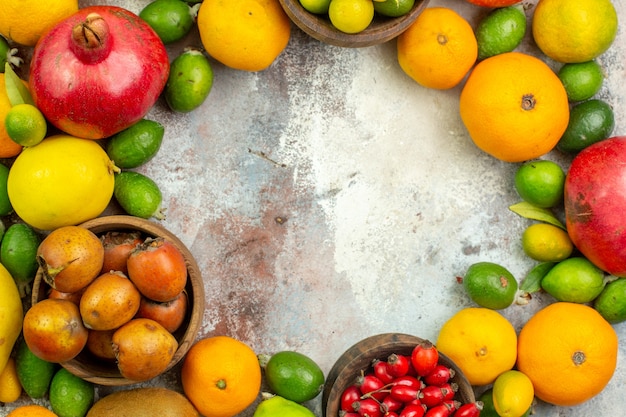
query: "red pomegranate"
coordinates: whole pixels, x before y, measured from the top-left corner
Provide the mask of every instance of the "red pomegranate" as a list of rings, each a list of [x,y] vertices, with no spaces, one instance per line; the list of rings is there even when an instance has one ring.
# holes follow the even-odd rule
[[[626,277],[626,136],[608,138],[583,149],[574,159],[566,177],[564,197],[566,224],[568,232],[573,242],[583,255],[598,267],[615,276]]]
[[[157,100],[165,85],[169,72],[169,62],[167,52],[161,40],[148,24],[136,15],[125,9],[113,6],[93,6],[84,8],[47,31],[35,46],[31,63],[29,82],[35,103],[50,122],[62,131],[81,138],[98,139],[110,136],[128,127],[143,118]]]

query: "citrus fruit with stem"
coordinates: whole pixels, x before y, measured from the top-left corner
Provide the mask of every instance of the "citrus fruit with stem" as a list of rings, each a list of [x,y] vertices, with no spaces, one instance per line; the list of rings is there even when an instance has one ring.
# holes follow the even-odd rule
[[[626,320],[626,279],[617,279],[607,283],[605,287],[599,295],[594,299],[593,306],[609,323],[618,323]]]
[[[27,223],[36,228],[44,230],[50,230],[67,225],[74,225],[96,217],[102,213],[109,203],[113,194],[114,182],[114,173],[118,170],[100,145],[94,141],[65,135],[55,135],[45,139],[36,146],[25,148],[14,161],[8,176],[8,194],[16,214]]]
[[[6,38],[24,46],[34,46],[37,42],[43,33],[62,20],[78,11],[78,0],[50,0],[45,3],[44,8],[39,0],[4,0],[2,3],[2,14],[0,14],[0,33]]]
[[[290,37],[291,22],[277,0],[246,0],[239,2],[235,2],[223,0],[203,0],[198,12],[197,23],[202,44],[209,55],[226,66],[236,69],[251,71],[260,71],[270,66],[287,45]]]
[[[423,87],[438,89],[449,89],[459,84],[474,64],[477,58],[477,42],[472,28],[468,21],[454,10],[444,7],[430,7],[423,11],[409,28],[399,35],[397,39],[397,56],[399,64],[403,71]]]
[[[617,33],[618,20],[615,8],[610,0],[541,0],[536,4],[532,22],[532,31],[535,42],[544,54],[556,61],[564,63],[586,62],[594,59],[606,51],[614,41]]]
[[[333,26],[342,32],[351,34],[358,33],[366,29],[372,21],[375,13],[373,2],[369,0],[331,0],[329,6],[328,15]]]
[[[436,344],[438,350],[447,356],[460,367],[464,374],[472,385],[485,385],[493,383],[499,374],[513,368],[517,355],[517,334],[512,324],[501,314],[491,309],[470,307],[460,310],[445,322],[440,330]]]
[[[563,301],[579,303],[585,303],[590,302],[596,298],[602,291],[605,285],[604,272],[594,265],[587,259],[583,257],[573,257],[557,263],[541,280],[541,285],[543,289],[559,301]]]
[[[47,123],[45,118],[39,109],[33,105],[24,103],[13,106],[6,115],[5,120],[5,128],[10,138],[15,142],[23,146],[33,146],[38,144],[44,139],[47,132]]]
[[[511,305],[515,298],[518,287],[517,279],[504,267],[498,264],[491,262],[478,262],[470,265],[463,277],[463,285],[466,291],[472,300],[482,307],[498,310],[503,309]]]
[[[493,398],[494,406],[499,416],[504,417],[520,417],[524,415],[531,406],[534,399],[534,388],[531,380],[523,373],[517,370],[510,370],[504,372],[497,377],[493,385]]]
[[[19,154],[23,147],[11,139],[6,130],[4,122],[0,123],[0,158],[10,158]],[[9,112],[12,106],[6,91],[5,74],[0,72],[0,120],[4,121],[8,112]]]
[[[304,9],[311,13],[318,14],[324,14],[328,13],[329,6],[330,4],[330,0],[298,0]]]
[[[522,41],[526,33],[526,17],[523,6],[520,3],[515,5],[507,7],[497,8],[493,10],[479,22],[475,32],[478,46],[478,59],[482,60],[491,56],[506,52],[510,52],[517,48]]]
[[[189,350],[183,362],[181,373],[181,379],[184,392],[189,399],[204,417],[231,417],[243,411],[256,400],[261,388],[261,369],[255,352],[247,344],[228,336],[213,336],[199,340]]]
[[[28,405],[22,405],[16,408],[7,414],[7,417],[59,417],[55,413],[51,411],[47,408],[41,405],[35,404],[30,404]]]
[[[520,166],[515,173],[515,187],[517,192],[523,200],[538,207],[545,208],[553,207],[563,202],[563,198],[565,178],[565,173],[561,166],[555,162],[548,160],[538,160],[527,162]]]
[[[526,255],[535,260],[542,262],[558,262],[566,259],[573,253],[573,244],[566,231],[559,227],[546,223],[534,223],[526,228],[522,235],[522,248]]]
[[[568,99],[572,102],[583,101],[592,98],[600,89],[605,77],[604,73],[600,65],[594,60],[584,62],[564,64],[559,70],[557,74],[564,86],[568,95]]]
[[[536,396],[543,401],[560,406],[574,406],[590,399],[602,391],[613,375],[617,363],[618,339],[614,328],[593,308],[583,304],[563,302],[556,302],[545,307],[533,315],[522,328],[519,335],[518,348],[517,369],[527,375],[532,381]]]
[[[383,16],[393,17],[397,17],[405,15],[411,11],[415,3],[415,0],[379,0],[373,2],[375,12]]]
[[[471,138],[478,148],[498,159],[509,162],[521,162],[537,158],[547,153],[554,148],[567,126],[569,119],[569,104],[565,90],[560,80],[547,64],[534,56],[518,52],[509,52],[487,58],[476,65],[467,80],[460,96],[460,114]]]
[[[570,117],[568,125],[565,131],[557,144],[557,149],[563,152],[570,153],[577,153],[594,143],[604,140],[611,136],[615,126],[615,118],[613,109],[608,103],[600,99],[591,99],[579,103],[573,106],[570,111]]]

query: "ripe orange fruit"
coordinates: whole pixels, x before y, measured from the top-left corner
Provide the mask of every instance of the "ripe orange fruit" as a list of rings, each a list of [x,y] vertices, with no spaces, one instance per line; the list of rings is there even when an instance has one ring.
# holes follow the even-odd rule
[[[441,89],[448,89],[457,85],[465,76],[477,60],[478,48],[476,38],[470,23],[453,10],[445,7],[432,7],[424,10],[412,25],[397,38],[397,55],[399,64],[403,71],[418,83],[428,88]]]
[[[493,383],[500,374],[513,368],[517,354],[517,334],[511,323],[499,313],[491,309],[474,307],[462,309],[455,314],[441,327],[436,345],[439,351],[446,355],[460,367],[464,374],[472,385],[485,385]]]
[[[226,336],[215,336],[201,339],[192,346],[185,357],[181,372],[181,379],[184,392],[189,399],[204,417],[231,417],[244,410],[255,401],[260,391],[261,383],[261,368],[255,353],[248,345],[236,339]]]
[[[197,23],[202,43],[208,54],[221,63],[231,68],[250,71],[260,71],[270,66],[287,45],[290,38],[291,21],[285,13],[278,0],[244,0],[235,2],[228,0],[204,0],[198,12]]]
[[[498,159],[509,162],[520,162],[540,157],[554,148],[565,131],[569,121],[569,105],[566,91],[558,77],[547,64],[535,57],[520,52],[509,52],[490,57],[475,66],[460,95],[460,116],[476,146]]]
[[[556,302],[542,309],[529,319],[520,332],[518,343],[518,351],[517,368],[531,379],[535,389],[535,395],[543,401],[561,406],[573,406],[581,403],[600,393],[612,377],[616,366],[618,347],[618,338],[612,326],[594,309],[584,304],[564,302]]]
[[[7,415],[7,417],[57,417],[57,415],[45,407],[35,404],[29,404],[31,405],[26,405],[16,408]]]

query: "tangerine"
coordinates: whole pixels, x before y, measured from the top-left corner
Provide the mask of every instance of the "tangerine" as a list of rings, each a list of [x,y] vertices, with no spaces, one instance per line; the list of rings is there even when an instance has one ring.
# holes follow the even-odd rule
[[[28,405],[24,405],[16,408],[7,415],[7,417],[59,417],[47,408],[43,406],[35,404],[30,404]]]
[[[238,340],[228,336],[213,336],[201,340],[195,343],[189,350],[182,365],[181,378],[183,389],[186,395],[202,415],[206,417],[231,417],[241,412],[255,401],[260,391],[261,383],[261,368],[255,353],[249,346]]]
[[[547,153],[555,147],[567,127],[569,120],[569,105],[565,88],[557,76],[547,64],[538,58],[519,52],[509,52],[490,57],[477,64],[467,80],[460,97],[460,114],[471,138],[478,148],[498,159],[509,162],[521,162],[537,158]]]
[[[399,64],[403,71],[418,83],[428,88],[441,89],[449,89],[460,83],[477,60],[478,52],[477,41],[472,28],[468,21],[452,9],[444,7],[432,7],[424,10],[410,27],[397,37],[397,56]]]
[[[556,302],[545,307],[530,318],[519,333],[517,368],[531,379],[537,397],[546,402],[561,406],[573,406],[588,400],[601,392],[611,379],[616,367],[618,348],[618,339],[614,329],[597,311],[587,305],[567,302]]]

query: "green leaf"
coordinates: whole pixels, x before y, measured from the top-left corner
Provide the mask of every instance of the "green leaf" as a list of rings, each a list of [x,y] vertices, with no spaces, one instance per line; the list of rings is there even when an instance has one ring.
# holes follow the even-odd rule
[[[541,290],[541,282],[544,277],[556,264],[555,262],[544,262],[539,264],[532,268],[522,281],[520,285],[520,289],[528,293],[532,293],[537,292]]]
[[[551,224],[560,228],[566,231],[566,228],[554,215],[550,210],[538,207],[524,201],[510,206],[509,209],[515,213],[525,218],[536,220]]]
[[[23,82],[14,71],[8,61],[5,65],[5,85],[8,98],[12,106],[19,104],[25,104],[23,103],[34,105],[34,102],[29,90]]]

